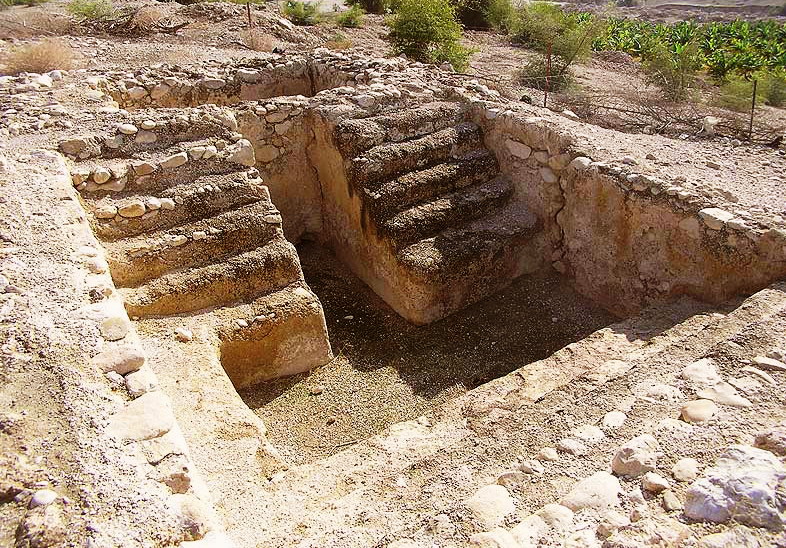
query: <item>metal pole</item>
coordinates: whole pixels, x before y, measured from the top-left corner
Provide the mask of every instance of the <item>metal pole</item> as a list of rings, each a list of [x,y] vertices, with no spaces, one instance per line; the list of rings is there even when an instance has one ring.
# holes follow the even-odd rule
[[[753,79],[753,88],[751,108],[749,126],[749,141],[752,141],[752,136],[754,116],[756,102],[757,88],[757,79]]]
[[[544,102],[543,107],[545,108],[547,105],[548,94],[550,87],[551,57],[552,47],[551,41],[547,45],[546,71],[545,87],[544,92]]]

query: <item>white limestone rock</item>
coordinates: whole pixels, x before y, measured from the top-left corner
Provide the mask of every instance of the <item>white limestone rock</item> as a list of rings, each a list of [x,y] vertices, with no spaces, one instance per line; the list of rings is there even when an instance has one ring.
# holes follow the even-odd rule
[[[706,208],[699,211],[699,215],[706,225],[709,228],[713,230],[721,230],[726,224],[726,223],[734,218],[733,214],[718,208]]]
[[[500,485],[488,485],[479,489],[466,503],[467,505],[477,517],[489,527],[494,527],[500,525],[508,514],[515,512],[515,504],[510,494],[506,488]]]
[[[511,534],[521,547],[527,547],[536,544],[539,538],[547,531],[549,527],[541,516],[533,514],[524,519],[511,530]]]
[[[737,390],[727,382],[722,382],[715,385],[703,389],[697,392],[697,396],[701,398],[711,400],[719,404],[742,408],[753,406],[752,402],[746,398],[738,394]]]
[[[776,530],[783,530],[786,525],[786,468],[775,455],[767,451],[744,445],[735,445],[728,448],[718,460],[714,467],[706,471],[704,475],[692,484],[688,490],[685,505],[685,515],[693,519],[722,523],[734,520],[739,523]]]
[[[699,463],[696,459],[690,458],[683,458],[676,462],[672,468],[672,474],[677,481],[688,482],[695,480],[698,476],[700,469]]]
[[[186,152],[182,152],[170,156],[163,160],[160,165],[164,169],[173,169],[177,167],[181,166],[188,162],[188,156]]]
[[[56,492],[49,489],[42,489],[35,492],[31,498],[29,504],[29,508],[34,508],[51,504],[57,500],[58,496]]]
[[[604,509],[619,505],[619,496],[622,492],[619,480],[614,476],[606,472],[597,472],[591,476],[580,481],[574,487],[559,503],[563,505],[575,512],[577,512],[585,508]]]
[[[628,441],[618,450],[612,462],[612,469],[616,474],[635,477],[655,469],[657,464],[657,456],[658,442],[652,435],[644,434]]]
[[[712,385],[721,382],[721,378],[713,361],[709,358],[703,358],[690,364],[684,368],[681,374],[682,378],[700,385]]]
[[[480,533],[471,536],[469,540],[469,546],[481,548],[521,548],[511,533],[501,528],[497,528],[492,531]]]
[[[560,504],[547,504],[536,512],[535,515],[539,516],[547,524],[552,528],[566,530],[570,528],[573,524],[574,516],[574,512],[569,508]]]
[[[647,472],[642,479],[642,487],[646,490],[655,493],[659,493],[668,489],[669,489],[670,485],[667,479],[653,472]]]
[[[695,423],[704,422],[710,419],[717,413],[718,409],[717,405],[712,400],[704,399],[700,399],[689,402],[682,406],[681,411],[681,415],[684,420],[689,423]]]
[[[516,141],[512,139],[506,139],[506,146],[509,152],[514,156],[520,159],[525,160],[529,158],[532,153],[532,149],[527,145],[523,143]]]
[[[92,360],[93,365],[104,373],[113,372],[123,375],[139,370],[145,364],[146,358],[139,345],[126,344],[122,344],[113,348],[104,351],[95,356]]]
[[[602,427],[608,430],[613,430],[618,428],[622,426],[627,418],[626,414],[620,411],[612,411],[605,414],[602,420]]]
[[[130,402],[110,419],[107,431],[112,436],[124,440],[133,440],[138,441],[152,439],[163,435],[169,431],[175,423],[170,403],[167,397],[161,392],[156,391],[147,393]]]

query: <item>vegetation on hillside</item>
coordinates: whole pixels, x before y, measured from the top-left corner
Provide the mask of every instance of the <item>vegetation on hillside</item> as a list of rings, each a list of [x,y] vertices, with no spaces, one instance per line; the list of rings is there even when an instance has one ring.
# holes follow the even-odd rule
[[[320,18],[319,9],[319,2],[315,3],[292,0],[287,0],[283,6],[283,14],[294,24],[300,26],[312,26],[317,24]]]
[[[359,4],[354,4],[347,10],[338,15],[337,22],[340,26],[347,28],[358,28],[362,26],[365,12]]]

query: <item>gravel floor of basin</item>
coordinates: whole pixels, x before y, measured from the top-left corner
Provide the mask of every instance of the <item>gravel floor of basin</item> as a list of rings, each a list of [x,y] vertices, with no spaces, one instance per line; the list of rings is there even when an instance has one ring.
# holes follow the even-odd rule
[[[321,459],[376,434],[397,422],[412,419],[456,396],[536,360],[615,321],[614,317],[577,294],[565,280],[555,275],[524,276],[500,292],[441,321],[421,327],[407,323],[325,249],[309,242],[298,248],[307,282],[322,301],[335,357],[332,362],[308,373],[264,383],[239,391],[246,404],[265,421],[269,438],[291,463],[300,464]]]

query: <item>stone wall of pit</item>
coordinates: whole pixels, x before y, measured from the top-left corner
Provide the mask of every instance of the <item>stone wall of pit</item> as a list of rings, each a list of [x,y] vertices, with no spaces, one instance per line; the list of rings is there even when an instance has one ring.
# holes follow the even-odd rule
[[[737,295],[751,294],[786,276],[786,227],[775,224],[770,220],[751,216],[740,218],[729,212],[731,204],[713,202],[670,181],[637,173],[632,165],[622,167],[591,161],[591,152],[576,149],[569,133],[552,118],[548,120],[496,104],[474,102],[473,117],[485,130],[487,145],[497,156],[503,171],[515,180],[529,207],[543,218],[549,244],[544,251],[546,260],[558,271],[570,277],[581,292],[616,314],[625,316],[638,312],[649,303],[686,294],[713,303],[719,303]]]

